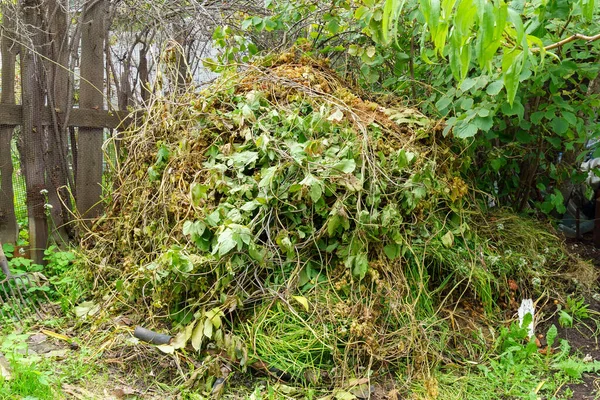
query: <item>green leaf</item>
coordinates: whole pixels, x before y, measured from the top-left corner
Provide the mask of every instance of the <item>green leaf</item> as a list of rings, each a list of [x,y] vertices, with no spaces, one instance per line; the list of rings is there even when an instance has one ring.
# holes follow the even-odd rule
[[[474,102],[473,98],[468,97],[464,97],[461,103],[461,108],[464,110],[468,110],[472,108],[474,103]]]
[[[522,105],[520,101],[516,101],[511,104],[509,103],[503,103],[501,109],[504,114],[508,116],[516,115],[519,117],[519,121],[523,119],[525,110],[523,105]]]
[[[206,227],[206,225],[200,221],[193,222],[188,220],[184,222],[183,229],[183,234],[187,236],[194,234],[200,236],[202,236],[205,231]]]
[[[328,219],[327,224],[327,229],[329,237],[333,237],[334,236],[336,232],[338,227],[341,226],[341,219],[342,217],[336,214],[337,215],[333,215]]]
[[[397,24],[395,24],[396,16],[401,14],[402,9],[406,0],[385,0],[383,9],[382,24],[382,37],[385,44],[389,43],[390,39],[390,34],[391,26],[394,26],[394,30],[398,29],[397,28]]]
[[[574,114],[570,112],[564,111],[563,113],[562,111],[562,116],[570,125],[575,126],[577,123],[577,118]]]
[[[387,244],[384,248],[384,252],[389,259],[392,260],[396,259],[400,254],[401,252],[401,245],[394,243],[389,243],[391,244]]]
[[[465,92],[471,89],[475,84],[477,82],[476,79],[468,78],[464,80],[460,86],[460,91],[461,89],[464,93]]]
[[[356,166],[356,162],[352,159],[344,159],[335,164],[334,163],[333,169],[334,169],[343,173],[347,174],[351,173],[355,170]]]
[[[299,183],[309,187],[309,195],[312,201],[315,203],[322,197],[323,190],[321,181],[316,178],[310,173]]]
[[[595,0],[581,0],[581,5],[582,13],[585,19],[590,23],[593,19],[595,4]]]
[[[502,67],[504,84],[507,94],[508,102],[511,106],[514,101],[519,83],[519,79],[523,66],[523,51],[516,49],[504,53],[502,61]]]
[[[222,232],[218,235],[217,244],[213,250],[213,254],[218,253],[219,256],[222,256],[226,254],[231,250],[236,247],[237,243],[233,236],[234,233],[229,227]]]
[[[452,231],[448,230],[447,232],[441,239],[443,245],[448,248],[452,247],[454,243],[454,233],[453,235]]]
[[[545,112],[541,111],[537,111],[537,112],[532,113],[530,117],[531,122],[536,125],[539,125],[542,120],[545,116]]]
[[[207,198],[207,192],[209,188],[207,185],[199,184],[195,184],[192,188],[192,202],[196,207],[200,205],[201,200]]]
[[[442,111],[446,109],[451,102],[452,100],[451,98],[444,96],[443,96],[436,102],[435,107],[440,111]]]
[[[476,135],[478,131],[478,129],[477,125],[469,123],[467,123],[463,121],[463,123],[459,124],[456,125],[453,130],[453,133],[456,138],[464,139],[472,137]]]
[[[366,50],[366,54],[369,58],[373,58],[376,52],[376,50],[374,46],[368,46]]]
[[[565,118],[559,117],[555,117],[555,118],[551,120],[549,124],[551,128],[554,132],[555,133],[561,136],[565,134],[568,130],[569,126],[569,124]]]
[[[277,166],[273,166],[261,171],[261,179],[258,184],[258,188],[270,187],[273,180],[276,172],[277,170]]]
[[[219,308],[213,308],[212,310],[208,311],[205,312],[205,316],[210,323],[212,324],[215,329],[220,329],[221,325],[222,325],[221,320],[221,318],[225,316],[224,315],[223,311]]]
[[[245,31],[249,29],[253,24],[252,18],[248,18],[243,21],[242,21],[241,25],[241,29]]]
[[[404,169],[406,167],[410,165],[415,158],[415,153],[402,149],[398,151],[398,166],[400,169]]]
[[[498,94],[504,86],[504,81],[502,80],[498,80],[489,84],[486,89],[486,93],[491,96],[494,96]]]
[[[312,201],[315,203],[322,197],[322,188],[320,184],[318,183],[314,183],[310,188],[309,194]]]
[[[558,320],[559,324],[563,327],[572,327],[573,325],[573,318],[570,314],[563,310],[559,311],[559,316]]]
[[[548,347],[551,348],[553,345],[556,338],[558,334],[557,327],[553,324],[548,330],[546,335],[546,339]]]
[[[213,325],[209,319],[208,318],[204,320],[203,329],[203,335],[209,339],[211,339],[213,334]]]
[[[352,274],[360,280],[364,278],[368,270],[368,259],[366,254],[362,253],[355,256],[353,265]]]
[[[494,122],[493,116],[489,116],[483,117],[478,116],[473,119],[472,124],[474,125],[481,130],[485,132],[489,131],[492,127]]]
[[[218,210],[216,210],[211,213],[211,214],[207,216],[205,221],[208,226],[216,227],[217,225],[220,221],[220,214]]]

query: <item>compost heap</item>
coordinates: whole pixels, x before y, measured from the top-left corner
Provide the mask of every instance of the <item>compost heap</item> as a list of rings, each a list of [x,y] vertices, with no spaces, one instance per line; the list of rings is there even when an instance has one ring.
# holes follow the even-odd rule
[[[565,261],[560,244],[546,229],[505,213],[485,219],[475,195],[459,175],[464,161],[440,140],[440,127],[414,109],[379,104],[366,100],[322,62],[289,53],[225,74],[203,91],[154,98],[144,119],[122,135],[121,146],[126,155],[113,173],[115,190],[108,199],[107,211],[83,240],[84,253],[99,292],[107,302],[104,313],[127,312],[150,328],[179,332],[174,349],[187,345],[200,352],[208,346],[226,349],[229,359],[243,366],[259,362],[290,378],[313,383],[366,375],[369,370],[403,368],[404,375],[427,368],[453,351],[447,314],[462,295],[472,300],[474,321],[491,312],[512,311],[502,303],[513,295],[506,283],[510,277],[525,292],[538,290]]]

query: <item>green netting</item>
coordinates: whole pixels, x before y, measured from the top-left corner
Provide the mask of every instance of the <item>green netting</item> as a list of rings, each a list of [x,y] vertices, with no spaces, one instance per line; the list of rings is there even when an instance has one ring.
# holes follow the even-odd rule
[[[17,220],[20,224],[23,224],[27,217],[26,194],[25,178],[21,168],[20,157],[16,144],[16,140],[14,138],[11,144],[11,148],[13,168],[13,179],[14,201],[15,212]]]

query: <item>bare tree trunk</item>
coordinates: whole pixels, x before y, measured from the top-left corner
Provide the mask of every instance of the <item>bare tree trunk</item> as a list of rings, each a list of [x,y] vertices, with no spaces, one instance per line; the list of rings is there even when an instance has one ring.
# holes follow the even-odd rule
[[[39,56],[43,43],[43,33],[41,29],[40,10],[40,2],[35,0],[22,0],[21,5],[25,26],[31,32],[26,32],[21,39],[24,44],[21,49],[21,68],[23,119],[22,130],[24,158],[27,167],[25,171],[27,194],[27,200],[31,254],[34,261],[39,264],[43,263],[44,251],[47,245],[48,235],[48,228],[45,210],[45,198],[44,191],[46,191],[43,157],[43,147],[41,143],[43,139],[43,130],[41,118],[44,104],[43,87],[43,72],[42,61]]]
[[[0,174],[1,178],[0,187],[0,242],[5,243],[15,243],[18,236],[18,229],[15,212],[14,203],[14,191],[12,182],[13,174],[13,170],[11,148],[11,141],[14,127],[10,126],[0,126]],[[7,34],[14,35],[14,13],[12,7],[6,4],[2,8],[3,18],[3,22],[5,33],[2,37],[0,48],[2,60],[2,89],[0,101],[1,104],[15,104],[15,48],[16,44],[9,38]]]
[[[142,102],[144,105],[148,100],[150,95],[149,86],[149,76],[147,56],[148,50],[148,45],[144,42],[142,47],[139,52],[139,65],[138,69],[139,73],[140,93]]]

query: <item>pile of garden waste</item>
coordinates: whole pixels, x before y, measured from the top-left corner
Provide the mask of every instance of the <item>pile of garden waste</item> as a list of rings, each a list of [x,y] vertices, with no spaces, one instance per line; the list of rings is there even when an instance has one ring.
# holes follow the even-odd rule
[[[401,370],[407,376],[425,371],[461,352],[460,340],[469,340],[469,333],[457,328],[453,315],[468,302],[472,330],[514,314],[515,301],[556,289],[569,261],[560,242],[548,227],[499,210],[486,210],[490,197],[473,189],[463,178],[471,162],[461,157],[462,144],[442,136],[444,122],[432,120],[395,98],[370,98],[334,73],[326,63],[292,51],[227,71],[207,87],[177,91],[164,74],[143,116],[117,138],[123,155],[112,167],[107,211],[82,239],[84,261],[103,305],[100,316],[124,314],[148,328],[177,336],[163,351],[221,355],[240,368],[261,366],[283,378],[313,384],[339,382],[354,377]]]

